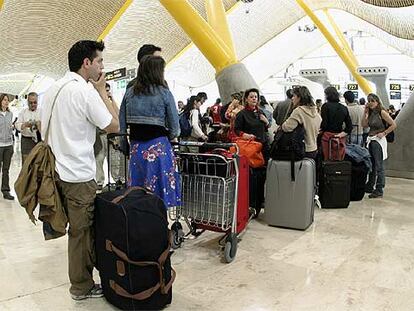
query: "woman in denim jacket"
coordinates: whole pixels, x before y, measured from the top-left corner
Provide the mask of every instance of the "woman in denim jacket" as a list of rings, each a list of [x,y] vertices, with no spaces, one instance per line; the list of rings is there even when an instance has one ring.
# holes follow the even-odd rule
[[[8,108],[9,104],[9,100],[7,94],[0,94],[0,165],[2,172],[2,177],[1,190],[3,194],[4,199],[12,200],[15,198],[10,194],[9,177],[9,170],[13,153],[13,127],[12,123],[13,119],[13,115]]]
[[[120,124],[121,132],[125,133],[128,125],[130,132],[130,157],[128,186],[140,186],[148,189],[162,198],[168,208],[181,205],[180,181],[175,158],[171,145],[169,140],[174,140],[180,135],[178,113],[174,98],[169,90],[164,78],[165,61],[160,57],[151,55],[143,58],[138,69],[138,73],[135,83],[126,92],[120,107]]]

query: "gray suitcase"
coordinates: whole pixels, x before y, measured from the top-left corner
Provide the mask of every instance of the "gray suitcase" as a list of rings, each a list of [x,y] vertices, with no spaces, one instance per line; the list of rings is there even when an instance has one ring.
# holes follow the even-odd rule
[[[306,159],[292,163],[289,161],[281,161],[269,160],[267,171],[266,187],[265,210],[264,216],[265,221],[268,225],[296,229],[305,230],[312,224],[314,216],[315,195],[316,183],[316,167],[315,162],[311,159]]]

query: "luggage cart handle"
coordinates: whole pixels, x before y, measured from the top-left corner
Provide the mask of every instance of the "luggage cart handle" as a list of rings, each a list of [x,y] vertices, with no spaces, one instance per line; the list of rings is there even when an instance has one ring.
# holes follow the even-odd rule
[[[239,148],[237,144],[235,143],[211,143],[203,142],[185,141],[181,141],[179,142],[171,142],[171,145],[175,146],[179,146],[198,147],[205,147],[211,149],[227,149],[234,148],[236,149],[236,153],[239,154]]]

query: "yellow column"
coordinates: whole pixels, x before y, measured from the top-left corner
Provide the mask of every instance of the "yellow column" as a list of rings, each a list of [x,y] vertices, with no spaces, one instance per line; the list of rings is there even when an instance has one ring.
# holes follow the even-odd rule
[[[125,2],[114,17],[112,19],[101,34],[98,38],[98,41],[104,40],[105,38],[109,33],[130,5],[132,4],[133,0],[126,0]]]
[[[228,47],[212,28],[188,2],[187,0],[160,0],[160,3],[168,10],[171,15],[187,34],[194,43],[216,70],[217,73],[230,65],[237,63],[237,60],[231,51]]]
[[[295,0],[298,4],[305,12],[311,19],[325,37],[335,51],[342,60],[349,70],[363,91],[366,95],[372,92],[372,89],[367,80],[357,73],[357,68],[348,55],[338,44],[335,39],[329,31],[314,13],[307,5],[304,0]]]
[[[1,11],[3,6],[4,0],[0,0],[0,11]]]
[[[342,45],[342,47],[350,58],[353,63],[354,66],[359,67],[359,64],[349,44],[344,35],[330,14],[328,10],[329,9],[324,9],[324,12],[328,19]]]
[[[226,45],[231,53],[233,58],[236,58],[236,54],[231,33],[228,25],[227,18],[224,5],[221,0],[206,0],[206,5],[207,19],[209,24],[215,32],[219,35],[222,40]]]

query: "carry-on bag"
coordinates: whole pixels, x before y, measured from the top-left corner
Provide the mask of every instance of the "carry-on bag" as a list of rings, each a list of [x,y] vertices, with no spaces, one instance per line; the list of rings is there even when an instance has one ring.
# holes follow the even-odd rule
[[[172,284],[175,278],[175,273],[171,266],[170,257],[170,250],[171,242],[165,205],[161,199],[147,190],[139,187],[105,192],[97,195],[95,203],[95,216],[96,266],[99,272],[104,295],[108,302],[123,310],[159,310],[172,302]]]
[[[350,202],[351,182],[351,173],[352,167],[350,161],[339,161],[330,160],[326,161],[322,161],[319,179],[319,198],[322,208],[347,208]],[[329,141],[329,148],[328,159],[332,159],[332,145],[333,137]]]
[[[294,175],[291,171],[292,167],[290,161],[284,161],[270,160],[267,168],[266,193],[264,217],[265,221],[268,225],[296,229],[305,230],[313,223],[314,215],[314,202],[316,187],[316,166],[314,160],[305,158],[304,160],[294,162]]]

